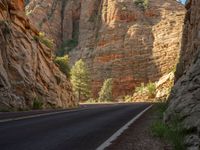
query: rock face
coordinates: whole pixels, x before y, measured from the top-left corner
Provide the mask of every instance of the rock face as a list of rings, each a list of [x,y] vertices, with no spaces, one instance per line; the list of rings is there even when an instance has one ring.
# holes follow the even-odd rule
[[[184,20],[185,8],[179,3],[174,0],[149,0],[148,7],[147,9],[143,9],[137,5],[134,0],[82,0],[66,1],[65,5],[63,5],[62,1],[44,0],[45,1],[35,0],[28,5],[27,10],[32,13],[29,16],[34,23],[41,18],[45,18],[41,30],[44,31],[54,39],[58,46],[61,41],[72,39],[78,40],[78,46],[70,53],[71,57],[72,63],[77,59],[82,58],[88,63],[92,78],[93,95],[96,97],[105,79],[110,78],[114,79],[113,97],[130,94],[136,86],[140,85],[142,82],[146,83],[150,81],[154,82],[155,81],[165,74],[170,72],[175,66],[179,52],[182,28],[183,20]],[[50,10],[54,10],[54,11],[49,19],[47,13],[52,11]],[[48,27],[56,28],[56,30],[52,30],[49,32]],[[53,4],[57,1],[57,5]]]
[[[52,58],[51,50],[41,43],[36,37],[38,36],[38,32],[29,22],[29,21],[25,15],[24,8],[24,4],[23,0],[1,0],[0,3],[0,68],[0,109],[11,108],[19,108],[23,109],[32,107],[34,100],[39,100],[43,103],[45,108],[49,107],[67,107],[76,105],[72,91],[71,85],[66,77],[59,70],[57,66],[53,63]]]
[[[186,138],[185,143],[189,150],[200,150],[200,20],[199,22],[200,14],[200,0],[189,0],[186,5],[187,11],[185,22],[183,36],[182,46],[179,64],[177,65],[176,79],[177,81],[174,86],[169,99],[169,106],[165,114],[165,121],[169,122],[167,121],[173,120],[174,116],[178,116],[182,122],[183,126],[189,134]]]
[[[49,38],[50,38],[54,40],[57,47],[58,47],[65,41],[72,39],[77,39],[78,37],[79,29],[79,25],[81,5],[81,0],[31,0],[29,4],[26,7],[26,11],[30,19],[40,30],[45,32]]]

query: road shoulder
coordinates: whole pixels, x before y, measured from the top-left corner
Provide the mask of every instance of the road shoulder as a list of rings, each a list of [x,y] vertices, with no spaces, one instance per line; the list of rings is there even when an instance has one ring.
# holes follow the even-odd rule
[[[172,149],[170,145],[162,141],[158,138],[154,137],[151,132],[150,128],[152,124],[158,117],[156,113],[156,106],[154,106],[149,110],[133,124],[120,136],[105,150],[148,150],[170,150]]]

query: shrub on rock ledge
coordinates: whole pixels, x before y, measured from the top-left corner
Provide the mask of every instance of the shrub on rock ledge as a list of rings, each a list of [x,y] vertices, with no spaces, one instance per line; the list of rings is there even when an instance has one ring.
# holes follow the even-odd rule
[[[148,5],[149,1],[147,0],[135,0],[135,4],[140,8],[143,10],[147,9],[148,7]]]
[[[70,68],[68,64],[69,60],[69,59],[68,55],[66,55],[62,57],[56,57],[54,61],[59,67],[59,68],[68,78],[70,75]]]

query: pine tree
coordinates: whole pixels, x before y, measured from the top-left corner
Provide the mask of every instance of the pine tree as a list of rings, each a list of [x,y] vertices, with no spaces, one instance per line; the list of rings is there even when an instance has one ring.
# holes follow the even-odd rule
[[[112,89],[113,79],[111,78],[107,79],[104,81],[104,82],[100,92],[99,93],[99,100],[98,98],[99,102],[108,101],[112,101]]]
[[[86,99],[90,98],[91,94],[90,79],[90,78],[87,66],[86,65],[82,59],[80,59],[80,60],[76,62],[74,66],[72,67],[71,72],[71,80],[75,94],[78,98],[79,102],[82,99]]]

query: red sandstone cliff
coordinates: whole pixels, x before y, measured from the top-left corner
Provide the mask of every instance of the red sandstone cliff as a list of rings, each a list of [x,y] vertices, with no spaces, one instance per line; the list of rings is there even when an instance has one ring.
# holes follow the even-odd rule
[[[120,1],[114,0],[82,0],[66,1],[62,1],[46,0],[33,0],[27,7],[27,12],[29,12],[29,17],[34,23],[37,20],[40,25],[41,30],[46,32],[50,37],[54,39],[58,46],[65,40],[74,39],[78,41],[78,46],[70,53],[72,62],[80,58],[85,59],[89,66],[92,77],[93,92],[96,97],[104,80],[108,78],[114,78],[114,97],[131,93],[136,86],[140,85],[141,82],[146,82],[158,80],[163,75],[171,71],[175,66],[179,53],[183,20],[184,20],[185,9],[182,5],[174,0],[149,0],[148,8],[144,10],[138,7],[133,0],[124,0]]]
[[[0,50],[1,48],[0,57],[0,108],[21,108],[19,109],[31,108],[35,99],[39,99],[44,105],[44,107],[63,107],[63,108],[76,105],[74,101],[74,97],[72,92],[71,85],[66,77],[61,73],[52,60],[52,56],[51,49],[48,48],[39,41],[34,38],[38,36],[38,31],[29,23],[29,19],[25,16],[23,0],[0,0]]]

